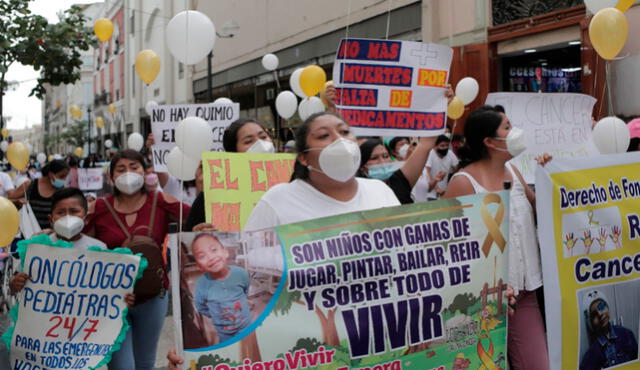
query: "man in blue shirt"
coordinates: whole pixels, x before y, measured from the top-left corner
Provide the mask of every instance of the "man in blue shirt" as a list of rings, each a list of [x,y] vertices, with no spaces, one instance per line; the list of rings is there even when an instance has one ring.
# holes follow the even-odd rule
[[[195,306],[199,313],[210,318],[219,337],[219,343],[227,341],[249,326],[252,317],[247,297],[250,284],[250,280],[246,271],[239,267],[227,264],[229,252],[216,237],[210,234],[201,234],[196,237],[192,244],[192,250],[197,266],[204,274],[196,281],[195,298]]]
[[[586,295],[584,301],[584,313],[588,331],[591,339],[591,343],[587,351],[583,356],[580,365],[580,370],[602,369],[638,359],[638,345],[633,332],[621,326],[610,324],[609,308],[606,297],[599,290],[593,290]]]

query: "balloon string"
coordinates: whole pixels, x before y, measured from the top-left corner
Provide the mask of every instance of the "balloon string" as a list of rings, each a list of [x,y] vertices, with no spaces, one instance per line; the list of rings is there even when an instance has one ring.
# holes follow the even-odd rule
[[[611,78],[610,71],[611,63],[610,61],[606,61],[605,67],[606,87],[608,103],[608,115],[610,116],[614,114],[612,97],[611,84]]]
[[[388,7],[387,16],[386,29],[385,38],[387,41],[389,37],[390,23],[391,11],[393,0],[388,0]]]

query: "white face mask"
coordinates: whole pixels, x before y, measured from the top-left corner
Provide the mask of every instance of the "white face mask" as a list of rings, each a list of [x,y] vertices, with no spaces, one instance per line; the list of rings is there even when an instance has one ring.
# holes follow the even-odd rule
[[[494,139],[507,141],[506,142],[507,149],[499,148],[494,148],[501,151],[506,151],[510,153],[513,157],[517,157],[520,154],[526,150],[526,144],[525,140],[524,131],[517,127],[512,127],[509,131],[506,138],[497,137]]]
[[[55,222],[53,226],[54,230],[58,235],[63,237],[67,239],[71,239],[77,235],[81,232],[85,225],[84,220],[78,217],[70,215],[68,215],[59,219]]]
[[[398,154],[402,159],[406,159],[408,152],[409,148],[410,148],[409,144],[405,144],[401,146],[402,147],[398,150]]]
[[[270,141],[259,139],[252,145],[248,148],[247,153],[273,153],[275,152],[275,148],[272,142]]]
[[[356,143],[348,139],[340,138],[321,150],[319,161],[320,170],[316,169],[309,165],[308,168],[321,172],[336,181],[345,182],[354,177],[360,165],[361,156],[360,149]],[[316,148],[311,148],[306,150],[320,150]]]
[[[115,179],[115,185],[118,190],[126,194],[130,195],[135,193],[141,189],[144,184],[144,177],[137,173],[127,172]]]

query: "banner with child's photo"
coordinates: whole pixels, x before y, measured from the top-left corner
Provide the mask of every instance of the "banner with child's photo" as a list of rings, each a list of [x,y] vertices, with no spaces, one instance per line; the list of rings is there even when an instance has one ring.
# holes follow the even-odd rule
[[[222,232],[173,234],[170,238],[173,258],[173,300],[178,334],[177,341],[186,369],[198,370],[259,369],[427,369],[506,368],[506,286],[505,275],[508,228],[508,193],[500,192],[347,214],[252,232]]]
[[[30,276],[18,297],[18,303],[12,308],[11,316],[15,323],[2,337],[10,351],[11,369],[96,369],[108,363],[113,353],[124,339],[128,326],[126,322],[127,308],[124,295],[132,293],[135,282],[141,275],[147,263],[145,259],[124,248],[106,251],[98,247],[91,247],[87,250],[73,248],[72,244],[60,240],[53,242],[48,235],[42,234],[18,243],[18,251],[21,263],[20,270]]]
[[[552,369],[601,369],[616,366],[616,369],[638,369],[638,338],[640,327],[640,155],[635,153],[593,157],[588,160],[555,159],[536,172],[537,211],[543,267],[549,355]]]

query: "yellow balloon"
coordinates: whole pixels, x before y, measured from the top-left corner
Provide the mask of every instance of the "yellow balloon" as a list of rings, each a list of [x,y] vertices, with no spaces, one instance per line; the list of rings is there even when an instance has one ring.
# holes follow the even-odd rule
[[[609,60],[615,58],[625,45],[628,35],[628,23],[626,17],[620,10],[613,8],[606,8],[599,11],[592,19],[589,26],[589,36],[596,52],[603,58]]]
[[[158,55],[152,50],[147,49],[142,51],[137,55],[135,63],[135,69],[137,74],[141,80],[148,84],[152,83],[156,78],[160,70],[160,59]]]
[[[14,204],[10,201],[4,197],[0,197],[0,225],[3,225],[0,228],[0,247],[8,246],[13,240],[18,230],[19,226],[19,218],[18,211]]]
[[[326,75],[325,71],[321,67],[314,65],[309,66],[305,67],[300,75],[300,86],[303,92],[309,97],[314,96],[323,89],[324,85],[326,81]]]
[[[83,153],[83,148],[81,147],[76,147],[73,153],[78,157],[82,157]]]
[[[454,97],[452,101],[449,103],[447,111],[447,116],[452,119],[459,119],[464,113],[464,103],[460,98],[456,97]]]
[[[50,162],[53,160],[53,155],[49,155],[47,159],[49,163]]]
[[[112,35],[114,27],[113,23],[109,20],[105,18],[101,18],[96,21],[94,25],[94,32],[100,41],[104,42],[110,39]]]
[[[1,133],[3,137],[3,138],[7,138],[9,136],[9,132],[7,128],[3,128],[1,131]]]
[[[625,12],[634,4],[636,0],[619,0],[618,4],[617,4],[616,8],[623,12]]]
[[[108,111],[112,114],[114,114],[116,111],[116,106],[112,103],[113,104],[109,104],[108,109]]]
[[[101,129],[104,128],[104,119],[101,117],[96,117],[96,127]]]
[[[69,110],[72,117],[78,119],[82,117],[82,112],[80,108],[76,105],[72,105]]]
[[[29,161],[29,151],[27,147],[23,143],[19,142],[15,142],[8,146],[7,153],[7,158],[10,164],[15,168],[20,171],[24,171]]]

